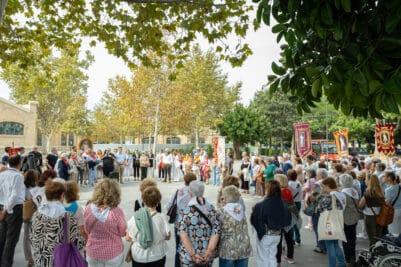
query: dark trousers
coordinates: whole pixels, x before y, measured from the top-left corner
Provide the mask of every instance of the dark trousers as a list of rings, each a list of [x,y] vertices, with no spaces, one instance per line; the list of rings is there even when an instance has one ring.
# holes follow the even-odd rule
[[[346,262],[349,263],[355,261],[356,257],[355,246],[356,248],[356,229],[357,223],[353,225],[344,225],[344,230],[347,242],[342,242],[345,258]]]
[[[78,169],[78,172],[77,183],[80,183],[82,186],[83,182],[84,170],[82,169]]]
[[[141,180],[145,179],[147,176],[147,167],[140,167],[141,173]]]
[[[164,170],[164,175],[165,175],[164,179],[167,180],[168,178],[168,181],[171,181],[171,164],[164,164],[163,168]]]
[[[300,229],[298,229],[297,225],[294,225],[293,230],[293,238],[295,242],[300,243],[301,243]],[[299,214],[301,209],[301,202],[294,202],[297,208],[299,216],[301,215]]]
[[[176,244],[175,261],[175,265],[173,266],[178,267],[180,267],[181,266],[180,261],[180,256],[178,252],[178,248],[180,243],[180,238],[177,232],[177,230],[174,226],[175,238]]]
[[[322,251],[326,251],[326,246],[324,240],[318,240],[318,223],[320,215],[321,214],[313,214],[312,217],[313,230],[315,234],[316,242],[316,247],[318,248]]]
[[[0,222],[0,267],[11,267],[13,264],[13,260],[14,256],[15,248],[19,239],[20,231],[21,233],[21,228],[23,223],[22,214],[22,204],[16,205],[13,209],[13,214],[8,214],[4,220]]]
[[[158,178],[160,179],[164,179],[165,178],[164,169],[162,168],[158,168]]]
[[[166,262],[166,257],[163,257],[163,258],[157,261],[145,263],[140,263],[133,260],[132,265],[132,267],[164,267]]]
[[[134,166],[133,169],[133,176],[137,178],[141,177],[140,176],[140,167],[138,166]]]
[[[282,245],[283,235],[287,245],[287,257],[293,259],[294,257],[294,245],[295,243],[293,239],[293,231],[291,228],[288,232],[282,231],[280,242],[277,246],[277,251],[276,258],[278,263],[281,263],[282,249]]]

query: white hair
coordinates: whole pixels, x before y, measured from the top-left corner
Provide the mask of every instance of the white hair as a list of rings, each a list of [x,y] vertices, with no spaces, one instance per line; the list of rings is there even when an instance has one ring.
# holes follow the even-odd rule
[[[194,197],[202,197],[204,193],[205,189],[205,186],[203,182],[194,180],[189,185],[189,190]]]

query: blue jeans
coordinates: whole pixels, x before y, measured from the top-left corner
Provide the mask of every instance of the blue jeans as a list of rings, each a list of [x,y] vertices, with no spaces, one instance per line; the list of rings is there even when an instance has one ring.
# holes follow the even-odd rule
[[[89,184],[90,186],[94,186],[96,174],[96,170],[94,168],[93,170],[89,169],[88,173],[90,174],[88,174]]]
[[[294,225],[292,229],[293,231],[293,240],[298,243],[301,243],[301,238],[299,230],[297,226],[298,225]],[[301,209],[301,202],[294,202],[297,208],[298,212],[298,215]],[[300,214],[299,216],[301,216]]]
[[[342,251],[339,245],[339,240],[325,240],[325,244],[326,246],[327,252],[329,259],[329,267],[336,267],[336,261],[338,261],[338,266],[340,267],[344,267],[346,266],[344,256]]]
[[[240,259],[236,260],[232,260],[224,259],[220,257],[219,260],[219,267],[247,267],[248,265],[248,258]]]
[[[318,222],[320,215],[321,214],[313,214],[312,217],[313,230],[314,230],[316,241],[316,247],[323,251],[326,251],[326,246],[324,241],[322,240],[319,241],[318,238]]]
[[[219,186],[220,184],[220,169],[219,167],[215,167],[213,168],[212,169],[212,175],[213,185],[215,185]]]

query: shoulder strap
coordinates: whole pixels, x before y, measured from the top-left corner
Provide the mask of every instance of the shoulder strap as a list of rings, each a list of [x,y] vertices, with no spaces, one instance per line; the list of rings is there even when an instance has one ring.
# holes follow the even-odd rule
[[[173,202],[173,205],[177,204],[177,198],[179,190],[177,189]]]
[[[399,187],[398,192],[398,193],[395,199],[392,203],[392,206],[394,206],[394,205],[398,199],[400,194],[401,188],[401,186],[397,186]]]
[[[212,224],[210,220],[199,208],[194,205],[190,206],[192,207],[197,211],[198,211],[199,214],[205,219],[209,226],[213,229],[213,228]]]

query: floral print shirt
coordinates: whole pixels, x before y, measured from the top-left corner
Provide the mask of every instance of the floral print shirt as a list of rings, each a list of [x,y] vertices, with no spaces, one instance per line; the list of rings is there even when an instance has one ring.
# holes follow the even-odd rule
[[[217,213],[213,205],[207,203],[201,207],[197,206],[201,210],[207,210],[203,213],[209,218],[213,227],[211,228],[204,217],[192,206],[189,205],[182,209],[178,215],[178,235],[186,233],[190,239],[193,247],[198,255],[203,256],[206,251],[210,239],[212,235],[219,234],[221,226],[220,222],[217,218]],[[180,261],[183,267],[188,266],[192,264],[192,259],[188,251],[186,251],[184,247],[180,241],[178,252],[180,256]]]

